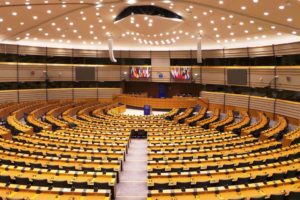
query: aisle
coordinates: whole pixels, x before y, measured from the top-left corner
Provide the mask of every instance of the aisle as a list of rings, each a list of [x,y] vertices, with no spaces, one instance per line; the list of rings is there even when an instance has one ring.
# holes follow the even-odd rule
[[[147,200],[147,139],[132,139],[130,145],[126,159],[123,166],[123,170],[120,174],[120,182],[117,186],[116,200]]]

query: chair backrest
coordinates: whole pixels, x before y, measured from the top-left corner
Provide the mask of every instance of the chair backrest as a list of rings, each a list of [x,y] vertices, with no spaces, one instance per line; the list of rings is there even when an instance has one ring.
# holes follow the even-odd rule
[[[285,199],[285,195],[283,194],[271,194],[269,200],[284,200]]]
[[[265,195],[261,196],[251,197],[250,200],[265,200],[266,198],[266,196]]]
[[[298,191],[291,191],[288,196],[287,199],[290,200],[299,200],[300,198],[300,190]]]

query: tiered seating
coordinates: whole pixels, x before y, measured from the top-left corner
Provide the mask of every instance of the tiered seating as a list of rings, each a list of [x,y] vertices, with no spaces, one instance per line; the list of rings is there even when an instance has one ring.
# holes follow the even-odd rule
[[[219,109],[215,109],[211,117],[208,118],[197,122],[197,124],[196,122],[197,126],[208,128],[210,123],[212,123],[218,120],[219,119],[220,111]]]
[[[192,113],[194,109],[195,108],[188,108],[186,109],[185,110],[185,111],[181,113],[180,114],[175,116],[173,120],[176,122],[183,123],[185,119],[185,118],[189,117]]]
[[[260,135],[260,140],[263,140],[276,136],[276,138],[281,139],[283,135],[283,134],[287,128],[287,121],[284,117],[280,116],[278,116],[277,119],[277,124],[273,127],[261,132]]]
[[[224,128],[225,131],[232,131],[236,133],[240,133],[240,130],[245,127],[249,125],[251,121],[250,117],[246,111],[242,111],[241,113],[242,119],[239,121],[232,124],[226,125]]]
[[[263,112],[258,112],[258,121],[254,124],[250,126],[246,127],[241,130],[241,134],[242,136],[245,135],[252,134],[257,137],[259,137],[260,133],[260,131],[264,129],[268,126],[269,120]]]
[[[200,120],[205,117],[205,115],[207,111],[207,107],[202,107],[200,111],[195,115],[185,119],[185,124],[190,125],[195,125],[195,123],[199,120]]]
[[[148,189],[150,190],[148,194],[148,200],[201,199],[264,199],[271,196],[275,196],[280,193],[284,199],[299,197],[299,193],[300,179],[297,178],[300,174],[300,144],[296,144],[282,148],[282,143],[270,137],[266,138],[262,141],[250,134],[265,127],[269,123],[267,118],[262,112],[258,121],[255,125],[249,126],[251,120],[247,112],[241,112],[242,118],[240,121],[231,124],[234,119],[232,111],[228,111],[226,118],[218,122],[211,123],[212,127],[219,127],[224,126],[227,131],[221,133],[214,129],[200,129],[193,134],[187,133],[188,131],[177,132],[166,129],[160,133],[155,134],[155,137],[148,137]],[[281,128],[285,127],[284,119],[278,118],[276,126]],[[250,132],[248,134],[237,135],[232,132],[240,132],[242,128]],[[195,127],[186,126],[190,129]],[[216,109],[217,117],[219,114]]]
[[[165,114],[165,119],[170,120],[172,120],[175,115],[181,110],[177,108],[173,108],[169,113]]]
[[[291,144],[295,143],[295,144],[300,142],[300,127],[297,128],[289,133],[284,135],[283,138],[283,146],[286,147],[290,146]]]
[[[227,110],[227,113],[226,118],[222,119],[224,120],[217,121],[213,123],[212,122],[209,126],[209,128],[214,129],[221,131],[225,130],[224,129],[224,125],[225,126],[233,122],[234,120],[233,111],[231,110]]]

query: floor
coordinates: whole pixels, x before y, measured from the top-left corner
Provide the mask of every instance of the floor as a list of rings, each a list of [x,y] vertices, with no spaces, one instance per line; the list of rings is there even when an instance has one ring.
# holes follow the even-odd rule
[[[147,200],[147,139],[131,139],[130,145],[126,159],[123,166],[123,170],[120,174],[120,183],[116,187],[116,200]]]
[[[122,114],[129,115],[136,115],[143,116],[144,114],[144,110],[142,109],[134,109],[126,108],[126,111]],[[158,115],[168,113],[165,111],[152,111],[152,115]]]

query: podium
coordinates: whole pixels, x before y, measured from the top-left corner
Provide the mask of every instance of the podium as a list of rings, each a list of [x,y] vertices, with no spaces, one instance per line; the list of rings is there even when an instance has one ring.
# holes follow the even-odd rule
[[[146,116],[147,115],[151,115],[152,109],[150,105],[144,105],[144,115]]]

